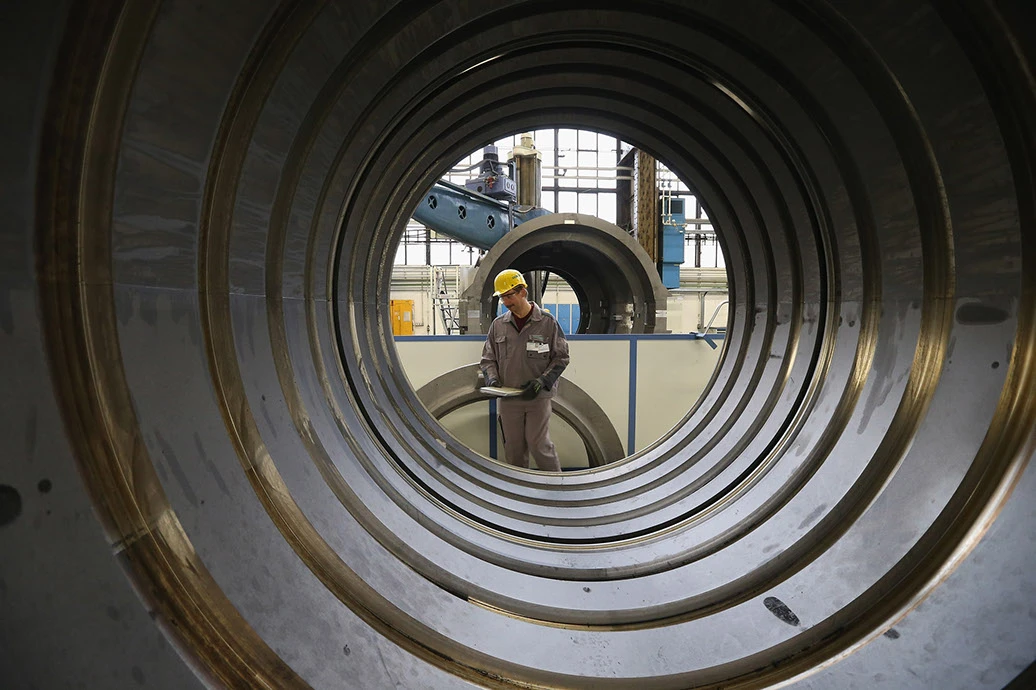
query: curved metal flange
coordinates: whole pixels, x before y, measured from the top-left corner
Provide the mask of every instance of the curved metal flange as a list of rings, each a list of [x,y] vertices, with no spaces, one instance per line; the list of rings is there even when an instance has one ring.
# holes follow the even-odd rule
[[[1036,482],[1029,462],[1036,440],[1036,211],[1032,199],[1036,122],[1031,33],[1012,3],[848,3],[802,2],[633,4],[342,2],[237,2],[230,22],[221,3],[113,2],[36,5],[2,26],[4,45],[33,57],[12,88],[5,180],[0,340],[8,391],[2,423],[15,460],[0,479],[0,535],[11,558],[0,559],[0,668],[15,667],[14,684],[182,687],[187,674],[165,639],[212,685],[287,687],[757,687],[818,679],[821,686],[970,687],[1003,685],[1029,661],[1036,641],[1029,548]],[[653,446],[620,462],[578,473],[539,473],[487,462],[442,432],[401,371],[385,307],[401,227],[436,178],[462,155],[501,135],[563,124],[613,133],[652,153],[695,185],[724,241],[731,287],[731,325],[714,383],[684,422]],[[62,665],[43,641],[70,631],[67,643]],[[588,393],[619,379],[602,370]]]
[[[579,386],[562,376],[562,384],[552,401],[554,412],[572,428],[584,443],[590,467],[598,467],[622,459],[625,455],[621,439],[606,412]],[[486,400],[486,396],[478,391],[479,371],[478,363],[456,368],[437,377],[417,390],[417,396],[435,419],[441,419],[449,413],[472,403]]]
[[[524,273],[539,270],[547,270],[565,279],[573,289],[579,302],[581,318],[577,333],[641,333],[666,332],[666,310],[668,294],[646,252],[630,235],[611,223],[584,214],[556,213],[543,216],[523,223],[504,235],[481,260],[472,282],[459,298],[461,330],[468,333],[485,333],[497,313],[498,298],[493,297],[493,279],[503,269],[514,268]]]

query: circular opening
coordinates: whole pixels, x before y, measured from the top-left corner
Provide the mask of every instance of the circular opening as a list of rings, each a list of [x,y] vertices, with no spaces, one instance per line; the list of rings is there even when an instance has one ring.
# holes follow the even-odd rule
[[[496,140],[499,159],[480,148],[457,160],[425,197],[441,202],[418,207],[402,232],[396,247],[389,301],[391,328],[402,365],[418,396],[452,437],[483,456],[503,461],[507,442],[498,414],[509,402],[473,393],[485,379],[478,366],[491,322],[507,310],[493,292],[493,277],[504,268],[517,268],[524,276],[530,301],[547,311],[564,335],[572,358],[562,375],[549,432],[564,471],[603,466],[649,447],[680,424],[707,389],[721,355],[729,317],[724,251],[702,201],[693,188],[653,157],[616,137],[589,130],[556,127]],[[487,218],[484,230],[455,222],[474,208]],[[481,196],[488,178],[499,191],[494,199]],[[453,403],[442,402],[443,387],[452,387]],[[637,206],[652,202],[651,222]]]
[[[832,688],[894,665],[912,679],[918,630],[947,630],[959,637],[926,667],[960,684],[1030,657],[1030,637],[1011,633],[1026,613],[1025,550],[1009,547],[1031,534],[1032,320],[1032,203],[1031,88],[1008,3],[934,3],[901,11],[899,4],[762,3],[747,14],[739,3],[514,4],[373,3],[307,4],[238,3],[235,22],[219,21],[217,3],[76,8],[58,50],[55,26],[10,43],[16,49],[54,48],[28,69],[61,73],[11,102],[25,106],[14,185],[37,215],[23,226],[26,285],[13,290],[4,329],[24,345],[12,371],[60,402],[68,434],[14,385],[31,423],[14,417],[17,434],[36,425],[76,448],[77,462],[52,462],[54,484],[72,492],[83,480],[109,539],[80,540],[108,579],[113,545],[155,621],[208,680],[234,686],[321,686],[352,677],[365,687],[491,683],[520,686],[649,687],[761,686],[786,683],[859,650],[847,673],[810,679]],[[534,476],[482,461],[433,424],[401,372],[384,311],[399,226],[449,157],[514,126],[550,127],[564,111],[582,126],[623,133],[691,175],[725,229],[732,312],[718,379],[684,427],[635,458],[591,472]],[[0,487],[0,524],[38,553],[44,517],[33,463],[27,474]],[[64,607],[29,607],[11,618],[39,630],[7,638],[47,664],[32,646],[68,623]],[[39,595],[8,597],[7,604],[44,601],[65,569],[25,567]],[[128,643],[154,639],[149,616],[123,616]],[[109,679],[123,645],[95,645],[100,667]],[[556,175],[584,168],[578,134],[573,158],[555,159]],[[577,192],[574,225],[602,229]],[[530,226],[558,241],[567,224],[533,219]],[[940,605],[917,606],[942,581],[951,589]],[[908,615],[900,643],[875,638]],[[125,583],[100,587],[100,616]],[[997,646],[965,644],[987,623]],[[44,319],[45,359],[30,324]],[[570,269],[556,271],[589,292],[585,279]]]

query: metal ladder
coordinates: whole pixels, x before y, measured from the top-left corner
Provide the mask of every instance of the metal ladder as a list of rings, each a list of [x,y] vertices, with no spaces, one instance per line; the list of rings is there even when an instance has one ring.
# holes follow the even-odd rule
[[[434,267],[435,286],[433,299],[438,308],[446,335],[460,334],[460,326],[459,315],[451,300],[451,296],[447,288],[447,280],[444,268]]]

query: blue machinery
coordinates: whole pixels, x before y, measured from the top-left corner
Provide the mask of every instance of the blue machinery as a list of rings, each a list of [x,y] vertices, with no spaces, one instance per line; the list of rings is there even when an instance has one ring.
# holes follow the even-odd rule
[[[679,287],[680,283],[679,267],[684,261],[684,226],[686,218],[685,209],[685,199],[666,196],[663,200],[662,239],[659,268],[663,284],[667,289],[674,289]]]
[[[470,169],[479,168],[478,174],[461,186],[443,180],[433,186],[412,215],[415,219],[437,232],[483,250],[488,250],[517,225],[551,212],[539,206],[539,155],[532,144],[531,135],[523,135],[523,147],[516,147],[514,160],[501,164],[496,146],[491,145],[484,147],[483,160]],[[518,186],[523,178],[528,189],[522,189]]]
[[[610,223],[578,214],[552,213],[534,203],[515,207],[514,198],[535,202],[537,198],[518,187],[513,196],[502,181],[510,181],[496,159],[495,147],[488,147],[480,176],[467,182],[465,187],[442,181],[432,187],[412,217],[437,232],[490,252],[479,263],[479,272],[472,285],[460,296],[459,329],[461,333],[483,332],[499,309],[488,288],[496,271],[514,267],[526,274],[533,300],[542,304],[543,271],[565,278],[574,291],[579,304],[565,309],[566,333],[608,333],[665,332],[667,288],[679,287],[679,267],[683,260],[683,199],[666,199],[661,262],[654,263],[644,249],[624,231]],[[518,180],[527,179],[530,168],[538,172],[538,163],[518,170]],[[519,224],[525,224],[521,233],[506,235]],[[491,197],[487,194],[503,197],[506,202]]]
[[[547,209],[514,207],[485,195],[445,181],[440,181],[429,192],[413,213],[415,219],[435,231],[480,249],[489,249],[509,230],[519,224],[550,213]]]
[[[413,213],[413,218],[437,232],[483,250],[489,250],[510,230],[522,223],[552,213],[537,205],[514,205],[519,196],[514,163],[500,164],[496,146],[486,146],[478,175],[462,186],[443,180],[434,185]],[[679,268],[684,260],[684,243],[685,199],[668,197],[663,197],[662,241],[658,270],[665,288],[672,289],[679,287]],[[522,194],[522,200],[531,200],[534,196]],[[538,159],[531,167],[538,169]]]

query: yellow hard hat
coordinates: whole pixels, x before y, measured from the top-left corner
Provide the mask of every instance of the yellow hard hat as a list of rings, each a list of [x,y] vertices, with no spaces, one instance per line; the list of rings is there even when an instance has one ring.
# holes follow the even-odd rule
[[[502,294],[511,290],[518,286],[527,287],[527,284],[523,276],[519,271],[512,269],[506,269],[498,274],[495,279],[494,284],[495,291],[493,296],[498,297]]]

